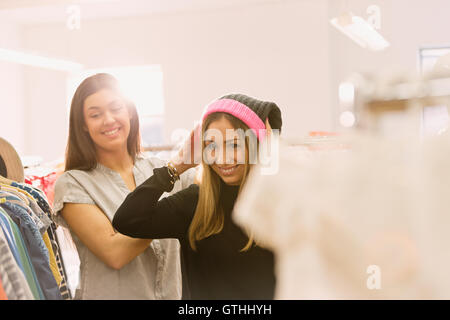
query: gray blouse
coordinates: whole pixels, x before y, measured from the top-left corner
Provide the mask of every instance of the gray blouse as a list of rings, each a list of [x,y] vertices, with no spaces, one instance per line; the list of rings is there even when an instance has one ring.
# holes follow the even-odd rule
[[[80,281],[74,299],[181,299],[181,273],[179,249],[179,242],[175,239],[154,239],[150,245],[145,251],[119,270],[112,269],[98,258],[71,232],[75,244],[80,258]],[[68,227],[60,213],[65,203],[74,203],[93,204],[99,207],[111,222],[116,211],[130,191],[127,187],[120,174],[98,163],[96,168],[90,171],[72,170],[63,173],[56,182],[53,207],[55,215],[55,221],[63,226]],[[133,170],[136,185],[140,185],[153,174],[153,169],[165,165],[164,161],[157,158],[145,158],[141,157],[136,160]],[[171,193],[175,193],[193,183],[195,170],[191,169],[181,175],[181,180],[177,181]],[[170,194],[164,193],[162,198]]]

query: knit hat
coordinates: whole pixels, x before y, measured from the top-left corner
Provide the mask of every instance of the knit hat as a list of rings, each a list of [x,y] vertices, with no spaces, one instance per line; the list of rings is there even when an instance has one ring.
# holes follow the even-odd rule
[[[24,171],[22,163],[20,158],[13,146],[8,142],[2,138],[0,138],[0,175],[8,179],[13,180],[17,182],[24,182]]]
[[[261,138],[259,130],[263,130],[266,129],[265,122],[267,118],[272,129],[277,129],[281,131],[282,121],[281,112],[278,106],[273,102],[263,101],[241,94],[228,94],[214,101],[208,105],[202,117],[202,123],[206,118],[207,116],[216,112],[222,112],[230,114],[244,122],[249,128],[254,130],[259,140],[263,139]]]

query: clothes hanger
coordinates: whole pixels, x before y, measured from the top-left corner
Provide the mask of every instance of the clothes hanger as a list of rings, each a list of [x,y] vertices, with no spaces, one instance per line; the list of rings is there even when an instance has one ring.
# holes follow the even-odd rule
[[[5,177],[1,175],[0,176],[0,183],[3,183],[9,185],[15,181],[8,179]]]
[[[21,159],[18,154],[14,147],[7,141],[0,136],[0,174],[5,178],[15,181],[20,182],[24,182],[24,168]]]

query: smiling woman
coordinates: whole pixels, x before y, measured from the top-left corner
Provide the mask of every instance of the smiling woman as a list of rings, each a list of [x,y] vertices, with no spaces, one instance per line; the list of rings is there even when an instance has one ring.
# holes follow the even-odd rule
[[[119,85],[116,79],[108,74],[98,74],[88,78],[82,82],[76,91],[72,100],[70,113],[69,136],[69,142],[67,148],[67,153],[65,170],[77,169],[86,170],[93,169],[97,163],[97,149],[102,154],[108,150],[118,151],[112,145],[122,143],[130,155],[133,160],[140,151],[139,134],[139,120],[136,108],[132,102],[127,100],[121,92]],[[107,139],[106,131],[122,128],[122,140],[118,139],[112,143]],[[125,138],[126,144],[123,143]]]
[[[120,66],[107,68],[91,69],[71,73],[67,81],[67,89],[68,97],[67,106],[71,104],[70,102],[79,84],[85,79],[95,74],[104,73],[112,75],[120,83],[121,93],[121,97],[125,97],[127,101],[132,101],[135,106],[139,116],[140,134],[143,148],[164,143],[163,133],[164,123],[164,106],[163,73],[160,65],[139,65],[137,66]]]
[[[55,189],[54,211],[58,222],[70,229],[80,257],[80,269],[81,273],[80,286],[76,294],[75,299],[177,299],[181,297],[181,275],[179,259],[179,242],[174,239],[134,239],[119,233],[113,228],[111,222],[117,209],[128,194],[151,175],[154,167],[160,166],[165,162],[155,158],[144,158],[140,153],[139,122],[137,112],[133,103],[124,97],[115,78],[108,74],[102,73],[86,78],[77,89],[72,100],[70,115],[69,138],[67,149],[65,171],[56,182]],[[179,190],[192,182],[194,176],[184,175],[174,188]]]
[[[204,132],[205,139],[204,146],[205,162],[209,164],[211,168],[227,185],[240,185],[244,177],[244,173],[248,170],[246,158],[248,158],[246,150],[246,143],[245,138],[238,134],[249,128],[243,122],[227,113],[215,113],[210,115],[204,123],[203,127],[208,129]],[[218,134],[211,134],[211,132],[216,133]],[[243,131],[238,131],[240,129]]]
[[[127,106],[122,97],[115,92],[108,89],[103,89],[86,98],[83,109],[84,113],[85,126],[84,128],[89,134],[94,143],[97,153],[100,157],[104,157],[104,153],[117,152],[122,145],[126,149],[128,136],[130,131],[130,115]]]
[[[249,157],[249,136],[242,137],[239,132],[249,131],[253,136],[253,141],[262,142],[270,128],[280,130],[282,123],[280,110],[275,103],[260,100],[240,94],[236,94],[223,97],[209,104],[202,118],[202,176],[200,185],[191,185],[186,189],[159,201],[161,195],[172,190],[176,176],[196,163],[174,163],[154,169],[154,174],[129,194],[114,216],[113,225],[119,232],[137,238],[175,238],[180,240],[182,253],[183,287],[183,299],[273,299],[275,284],[273,253],[253,242],[252,235],[237,226],[234,222],[231,214],[236,200],[251,168]]]

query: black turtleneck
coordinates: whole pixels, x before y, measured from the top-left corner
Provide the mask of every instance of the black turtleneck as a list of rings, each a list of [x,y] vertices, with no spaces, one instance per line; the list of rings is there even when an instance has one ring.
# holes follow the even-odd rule
[[[189,243],[188,230],[197,206],[199,187],[194,184],[175,194],[159,200],[163,192],[170,192],[173,187],[166,167],[154,169],[154,175],[148,179],[129,194],[114,216],[113,225],[119,232],[132,237],[157,239],[166,238],[178,238],[181,245],[181,257],[183,281],[183,299],[273,299],[275,284],[273,253],[258,246],[253,246],[247,251],[240,251],[248,243],[248,238],[242,230],[232,220],[232,210],[238,194],[239,187],[226,185],[222,182],[220,201],[224,214],[224,225],[221,232],[204,239],[197,241],[197,251],[192,250]]]

